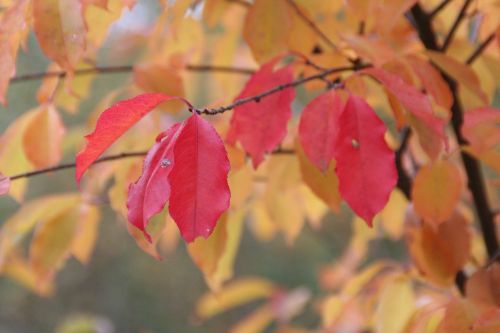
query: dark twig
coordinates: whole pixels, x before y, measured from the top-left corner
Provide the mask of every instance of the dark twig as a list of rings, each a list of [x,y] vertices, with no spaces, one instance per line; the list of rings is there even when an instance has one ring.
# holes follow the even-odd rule
[[[446,51],[453,39],[454,35],[463,19],[469,6],[472,2],[471,0],[465,0],[463,5],[451,28],[447,35],[441,48],[441,51]]]
[[[296,4],[294,0],[286,0],[287,2],[293,9],[300,18],[325,42],[328,46],[334,50],[338,50],[338,48],[326,35],[316,24],[314,21],[313,21],[303,13],[299,6]]]
[[[295,80],[285,84],[277,86],[269,90],[263,92],[259,94],[247,97],[237,100],[233,103],[229,105],[213,109],[204,109],[199,111],[200,113],[209,115],[213,115],[223,113],[232,109],[238,106],[251,102],[258,102],[262,99],[277,92],[290,88],[302,85],[310,81],[317,80],[321,80],[332,74],[340,72],[349,71],[354,71],[369,67],[372,65],[367,64],[365,65],[358,65],[339,67],[329,69],[315,75],[310,76]]]
[[[51,167],[40,169],[11,176],[8,178],[12,181],[24,178],[29,178],[35,176],[64,170],[68,169],[72,169],[76,167],[76,163],[67,163],[61,164]],[[100,158],[93,162],[92,165],[101,163],[105,162],[114,161],[127,158],[136,157],[142,157],[146,155],[148,151],[140,151],[138,152],[123,152],[115,155],[111,155]],[[291,149],[278,148],[270,154],[283,155],[295,154],[295,150]]]
[[[255,69],[224,66],[208,65],[188,65],[184,69],[188,71],[199,72],[216,72],[240,74],[250,75],[255,73]],[[75,70],[74,75],[104,74],[121,73],[127,73],[133,71],[133,66],[129,65],[125,65],[123,66],[98,66],[90,68]],[[12,83],[34,80],[39,80],[48,77],[56,77],[63,78],[67,76],[67,72],[63,71],[55,71],[51,72],[42,72],[22,75],[14,77],[9,81]]]
[[[450,3],[451,3],[451,0],[444,0],[432,10],[428,13],[429,18],[432,18],[440,12]]]
[[[402,139],[399,147],[396,153],[395,160],[396,158],[396,166],[398,174],[398,179],[397,186],[405,195],[409,200],[411,197],[411,190],[412,186],[410,177],[407,174],[403,166],[402,158],[406,150],[409,140],[411,133],[410,128],[405,128],[403,132]]]
[[[478,46],[468,58],[467,57],[466,64],[471,65],[484,51],[494,39],[496,34],[492,33],[482,42]]]
[[[67,163],[58,165],[51,167],[40,169],[33,171],[19,174],[9,177],[11,181],[17,180],[18,179],[27,178],[39,175],[67,169],[71,169],[76,167],[76,163]],[[144,156],[148,153],[145,151],[138,152],[124,152],[119,154],[107,156],[98,159],[92,164],[96,164],[104,162],[117,160],[120,159],[134,157]]]

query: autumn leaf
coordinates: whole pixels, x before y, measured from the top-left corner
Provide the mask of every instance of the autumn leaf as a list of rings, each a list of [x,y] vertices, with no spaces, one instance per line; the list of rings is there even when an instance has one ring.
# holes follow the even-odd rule
[[[160,93],[150,93],[137,96],[133,98],[119,102],[106,110],[99,116],[94,132],[86,136],[87,144],[83,150],[79,152],[76,158],[76,179],[79,183],[83,174],[98,157],[113,143],[145,115],[163,102],[180,98],[168,96]],[[188,105],[187,101],[181,99]]]
[[[433,51],[427,49],[426,53],[433,63],[434,63],[441,69],[460,83],[462,84],[470,90],[480,99],[482,103],[487,104],[489,103],[487,96],[482,89],[480,80],[472,68],[468,65],[461,62],[446,54]]]
[[[286,51],[288,34],[291,26],[291,20],[288,14],[287,5],[284,0],[276,0],[272,1],[262,0],[257,0],[252,5],[248,11],[245,21],[243,36],[249,45],[256,60],[260,63],[264,63],[268,61],[272,58]],[[282,14],[279,16],[275,15],[276,11]]]
[[[338,120],[339,129],[335,145],[336,172],[339,179],[339,189],[342,196],[357,215],[363,218],[367,224],[371,226],[373,217],[384,207],[388,200],[389,196],[397,181],[397,175],[394,152],[389,148],[384,138],[386,127],[367,103],[361,98],[351,94]]]
[[[230,167],[226,151],[223,142],[211,124],[194,112],[192,116],[187,119],[174,145],[173,152],[175,161],[168,177],[171,188],[169,211],[179,228],[182,236],[187,242],[191,242],[198,236],[208,237],[212,232],[220,215],[229,208],[230,193],[227,179]]]
[[[44,105],[35,110],[35,114],[31,119],[25,130],[23,138],[23,145],[26,156],[35,167],[40,168],[45,168],[57,164],[60,160],[62,156],[62,152],[61,145],[63,137],[65,133],[65,128],[61,118],[54,106],[50,105]]]
[[[340,93],[335,90],[331,90],[320,95],[306,106],[303,111],[300,119],[299,130],[299,139],[305,153],[315,166],[325,173],[333,157],[334,144],[338,130],[338,119],[343,110],[344,106]]]
[[[175,144],[183,125],[176,124],[158,136],[156,142],[150,150],[145,158],[142,174],[136,183],[130,185],[127,199],[128,215],[128,221],[144,233],[144,235],[149,242],[152,242],[151,237],[147,231],[146,227],[150,218],[162,210],[169,198],[170,194],[170,185],[168,177],[173,167],[175,161],[173,152]]]
[[[286,135],[287,127],[287,123],[291,116],[291,104],[294,98],[295,94],[293,89],[289,88],[266,97],[258,101],[254,101],[235,107],[233,115],[231,119],[231,126],[227,138],[228,142],[234,144],[237,140],[240,141],[244,149],[252,158],[254,169],[263,161],[264,153],[268,153],[276,148]],[[293,80],[292,70],[289,65],[275,71],[274,68],[280,58],[276,58],[261,66],[260,70],[250,78],[243,90],[235,100],[238,100],[261,93],[276,86],[288,83]]]
[[[458,202],[462,188],[462,183],[461,176],[457,167],[452,163],[446,160],[439,160],[420,169],[415,178],[412,191],[412,195],[415,211],[427,222],[434,226],[436,226],[450,218]]]
[[[476,109],[467,110],[464,115],[464,118],[461,130],[462,134],[468,142],[468,145],[464,147],[465,150],[484,162],[498,172],[500,169],[500,153],[499,149],[500,143],[500,134],[498,125],[500,120],[500,109],[490,108],[478,108]]]
[[[444,130],[445,120],[437,117],[434,113],[430,102],[428,98],[413,86],[408,84],[400,77],[381,68],[370,68],[362,70],[362,73],[370,75],[380,82],[389,92],[393,94],[410,113],[410,121],[418,134],[420,143],[432,159],[437,157],[443,145],[447,146],[447,141]]]
[[[442,286],[450,286],[454,281],[456,273],[465,265],[470,255],[472,239],[472,233],[468,222],[464,216],[458,211],[454,211],[451,217],[436,227],[433,226],[420,220],[413,209],[410,209],[407,214],[407,218],[405,231],[409,254],[417,267],[426,280]]]
[[[19,47],[24,43],[29,31],[29,27],[26,23],[29,18],[31,13],[30,8],[30,1],[26,0],[21,0],[12,2],[12,5],[6,9],[0,19],[0,71],[2,74],[0,78],[0,103],[6,106],[6,94],[11,78],[16,74],[16,59]]]
[[[86,29],[80,1],[76,0],[33,0],[34,30],[41,47],[45,54],[51,59],[56,62],[63,68],[67,70],[72,70],[84,54],[86,44],[85,37]]]

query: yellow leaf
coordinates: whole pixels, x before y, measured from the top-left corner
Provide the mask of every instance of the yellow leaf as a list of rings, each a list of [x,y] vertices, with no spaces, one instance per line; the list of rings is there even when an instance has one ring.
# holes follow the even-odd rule
[[[9,256],[8,260],[1,269],[1,273],[15,281],[25,287],[31,290],[40,296],[50,296],[53,294],[54,286],[52,280],[39,281],[33,270],[31,265],[23,258],[16,254]]]
[[[198,301],[196,307],[196,313],[200,318],[205,319],[212,317],[220,313],[235,307],[260,299],[270,297],[276,289],[275,285],[269,281],[259,278],[246,278],[232,282],[224,287],[216,293],[205,293]]]
[[[54,103],[59,107],[68,112],[73,114],[77,112],[80,104],[89,94],[92,82],[95,76],[95,73],[90,72],[73,77],[68,76],[66,77],[63,85],[58,85],[56,90]],[[82,62],[75,64],[75,69],[82,70],[88,69],[93,67],[93,65]]]
[[[250,213],[251,217],[251,223],[250,225],[251,229],[257,238],[261,241],[270,241],[275,235],[277,231],[277,227],[271,218],[267,208],[265,200],[262,198],[253,202]]]
[[[55,272],[59,269],[70,254],[71,247],[77,231],[79,215],[79,209],[73,208],[58,215],[51,219],[45,219],[37,225],[30,247],[30,263],[36,276],[39,281],[50,280]]]
[[[62,156],[61,145],[66,130],[59,114],[53,105],[48,104],[35,109],[35,114],[31,119],[24,132],[23,143],[25,153],[27,157],[36,168],[44,168],[55,165],[60,161]]]
[[[302,178],[307,186],[311,189],[314,194],[330,207],[331,210],[335,212],[339,212],[340,204],[342,200],[338,188],[338,178],[335,172],[335,167],[336,163],[332,160],[326,172],[322,173],[318,168],[313,165],[305,155],[299,144],[296,144],[295,148],[297,152],[297,157],[299,161]]]
[[[8,176],[23,172],[30,171],[33,166],[27,158],[24,152],[23,145],[23,139],[25,130],[31,122],[31,120],[37,113],[33,110],[22,115],[11,123],[0,138],[0,169],[4,174]],[[10,187],[9,194],[18,201],[21,201],[24,196],[25,189],[27,184],[27,179],[19,179],[12,183]]]
[[[452,163],[446,160],[439,160],[420,169],[415,178],[412,193],[413,203],[416,211],[424,220],[434,226],[438,226],[441,223],[450,218],[459,200],[462,188],[462,181],[460,173],[457,167]]]
[[[284,0],[275,0],[271,1],[265,0],[256,0],[249,9],[245,21],[243,36],[245,40],[251,48],[254,58],[260,63],[264,63],[276,56],[284,52],[287,48],[287,42],[289,33],[291,26],[291,19],[288,15],[288,6]],[[280,12],[280,16],[275,14]]]
[[[401,333],[407,322],[410,318],[413,312],[415,305],[415,297],[411,282],[407,276],[397,276],[384,284],[386,285],[381,292],[374,318],[376,327],[375,332],[382,333]]]
[[[500,306],[500,263],[494,262],[488,267],[479,269],[467,279],[466,286],[466,294],[468,298],[480,304],[496,306]]]
[[[258,333],[263,332],[266,327],[270,324],[274,318],[273,308],[271,304],[265,304],[255,310],[239,322],[228,331],[231,333]]]
[[[66,193],[39,198],[23,204],[21,208],[2,225],[0,236],[0,267],[2,267],[3,263],[13,248],[18,245],[35,226],[37,223],[41,223],[52,220],[75,207],[80,201],[80,195],[73,193]]]
[[[108,34],[108,30],[112,23],[120,17],[126,5],[124,0],[107,0],[107,7],[94,5],[86,6],[84,12],[84,16],[88,29],[86,37],[88,43],[88,47],[97,50],[102,44]]]
[[[33,0],[34,30],[41,47],[45,54],[51,59],[67,70],[72,70],[76,65],[83,55],[85,50],[85,24],[83,18],[80,1],[76,0]]]
[[[78,259],[81,263],[86,264],[89,262],[97,238],[100,219],[100,212],[98,208],[94,206],[86,205],[82,204],[80,208],[81,212],[78,221],[77,230],[71,246],[71,251],[74,257]]]
[[[408,201],[404,194],[398,189],[394,189],[389,198],[388,202],[384,208],[379,215],[382,221],[382,225],[385,230],[388,234],[391,239],[396,240],[402,238],[406,210],[408,205]]]

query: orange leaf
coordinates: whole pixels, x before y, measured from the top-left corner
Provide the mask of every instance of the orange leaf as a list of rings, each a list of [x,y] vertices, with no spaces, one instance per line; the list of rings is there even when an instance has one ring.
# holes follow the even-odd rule
[[[54,165],[60,161],[61,157],[61,145],[65,130],[61,117],[53,105],[45,105],[37,109],[34,116],[31,119],[25,130],[23,138],[23,145],[26,156],[35,167],[40,168],[45,168]]]
[[[410,255],[418,269],[426,279],[439,285],[448,286],[452,285],[454,281],[456,273],[464,266],[470,256],[472,237],[472,233],[468,221],[456,210],[449,220],[443,222],[436,228],[420,221],[411,208],[407,215],[406,238]]]
[[[441,160],[426,166],[419,170],[415,178],[412,195],[415,211],[427,222],[434,226],[436,226],[450,218],[459,200],[462,188],[462,181],[459,170],[455,165],[446,160]]]
[[[86,29],[83,17],[81,2],[78,0],[33,0],[34,30],[41,47],[45,54],[51,59],[56,62],[63,68],[71,71],[83,55],[85,50],[85,37]]]

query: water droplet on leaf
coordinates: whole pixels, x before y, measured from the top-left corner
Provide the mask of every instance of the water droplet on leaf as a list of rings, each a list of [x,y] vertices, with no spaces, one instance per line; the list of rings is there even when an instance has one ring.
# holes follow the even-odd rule
[[[171,161],[168,159],[164,159],[160,162],[160,166],[163,168],[165,168],[171,165]]]

